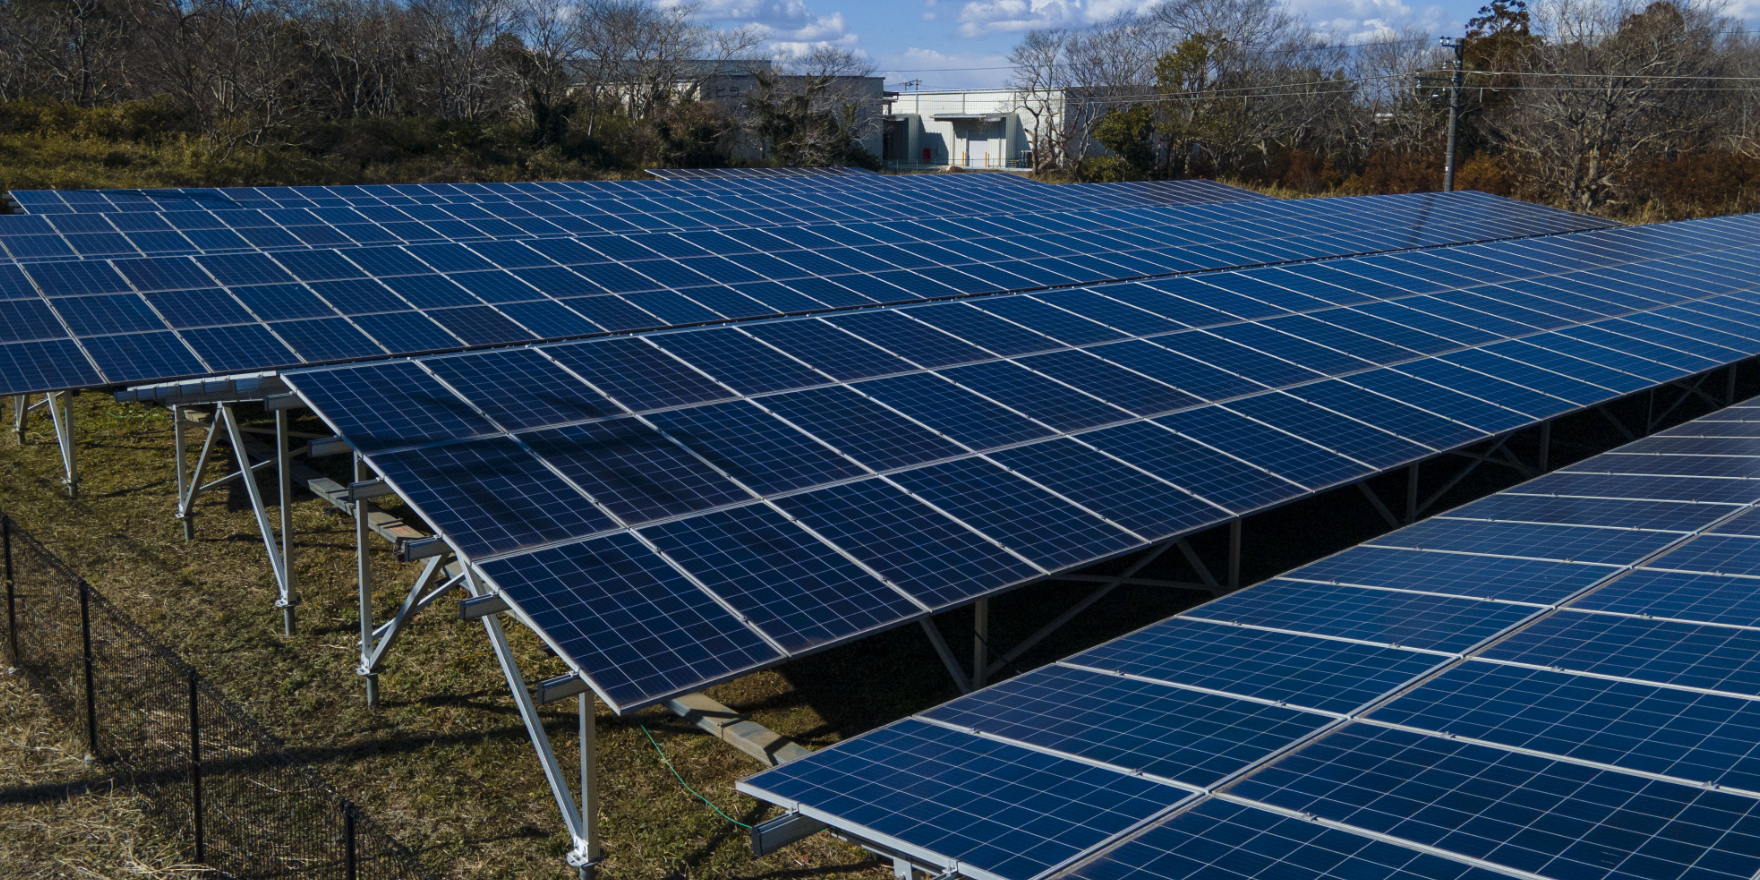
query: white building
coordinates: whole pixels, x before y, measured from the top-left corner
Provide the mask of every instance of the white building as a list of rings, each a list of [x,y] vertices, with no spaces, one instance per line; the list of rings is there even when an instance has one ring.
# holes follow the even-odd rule
[[[1026,110],[1029,96],[1013,89],[903,92],[887,92],[883,155],[889,167],[1030,168],[1035,117]],[[1053,100],[1052,113],[1061,100]]]

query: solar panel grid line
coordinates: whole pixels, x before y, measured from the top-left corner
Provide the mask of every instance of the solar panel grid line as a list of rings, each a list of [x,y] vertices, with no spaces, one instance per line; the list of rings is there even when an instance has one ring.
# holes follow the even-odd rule
[[[1434,679],[1461,663],[1468,662],[1478,654],[1550,615],[1556,614],[1571,602],[1591,593],[1620,575],[1612,574],[1578,591],[1559,605],[1539,610],[1536,614],[1496,635],[1487,638],[1470,650],[1454,656],[1449,662],[1424,674],[1341,719],[1339,723],[1293,745],[1285,754],[1304,748],[1353,723],[1363,723],[1365,715]],[[1392,835],[1384,835],[1347,823],[1331,821],[1307,812],[1284,810],[1260,800],[1231,795],[1228,789],[1279,759],[1260,761],[1206,795],[1248,806],[1264,808],[1308,821],[1326,822],[1330,827],[1374,837],[1399,845],[1489,867],[1503,873],[1546,878],[1542,875],[1532,875],[1518,869],[1512,871],[1509,866],[1480,860]],[[1115,843],[1127,842],[1130,838],[1122,835]],[[1652,554],[1652,558],[1667,552],[1665,548]],[[1557,757],[1546,753],[1532,753],[1549,758]],[[1739,510],[1730,512],[1727,519],[1739,514]],[[1504,748],[1496,743],[1486,743],[1491,747]],[[1608,767],[1615,772],[1623,772],[1620,768]],[[1180,616],[1197,616],[1188,612]],[[1633,566],[1622,570],[1620,574],[1630,570]],[[1682,538],[1682,544],[1690,535]]]
[[[1541,609],[1536,618],[1547,615],[1559,613],[1556,609],[1591,594],[1627,571],[1632,570],[1633,566],[1627,566],[1620,569],[1613,570],[1593,583],[1581,588],[1565,601],[1548,609]],[[1740,515],[1747,510],[1752,509],[1752,503],[1740,507],[1730,506],[1730,510],[1715,522],[1704,525],[1692,533],[1681,533],[1674,545],[1652,551],[1647,558],[1654,558],[1672,547],[1691,539],[1696,534],[1701,534],[1714,528],[1719,524]],[[1508,632],[1487,640],[1474,651],[1482,651],[1485,644],[1493,643],[1496,639],[1507,638]],[[1512,631],[1532,625],[1532,618],[1529,622],[1509,629]],[[1401,692],[1397,691],[1390,695],[1384,696],[1383,701],[1392,699]],[[1465,661],[1454,661],[1449,664],[1451,667]],[[1428,675],[1420,678],[1420,681],[1432,677]],[[1408,691],[1416,685],[1411,685],[1404,689]],[[1499,868],[1508,869],[1507,864]],[[1389,838],[1397,841],[1400,838]],[[1341,824],[1341,827],[1351,828]],[[1644,560],[1639,560],[1640,565]]]
[[[914,717],[914,720],[964,734],[1020,748],[1124,775],[1128,775],[1174,788],[1190,794],[1203,794],[1203,788],[1171,778],[1137,770],[1064,750],[1057,749],[1034,743],[1002,736],[977,728],[965,726],[931,717]]]
[[[1497,749],[1513,753],[1596,770],[1630,775],[1665,783],[1698,788],[1706,788],[1760,800],[1760,790],[1751,790],[1733,786],[1711,784],[1704,780],[1652,772],[1641,769],[1514,745],[1506,742],[1478,738],[1367,717],[1358,719],[1356,723],[1379,728],[1441,738],[1457,742]]]
[[[1325,586],[1350,586],[1354,588],[1446,598],[1467,599],[1536,608],[1553,607],[1544,603],[1484,597],[1454,592],[1443,592],[1337,581],[1301,576],[1299,569],[1294,572],[1282,574],[1278,578]]]
[[[1561,880],[1559,878],[1538,874],[1475,858],[1446,849],[1406,839],[1319,816],[1225,793],[1217,793],[1210,796],[1218,800],[1345,832],[1355,836],[1393,845],[1402,849],[1438,857],[1449,861],[1520,880]]]
[[[1016,475],[1019,479],[1112,526],[1142,541],[1150,540],[1146,536],[1139,534],[1102,513],[1058,491],[1054,488],[1023,474],[963,443],[959,444],[976,457],[990,462]],[[882,474],[883,479],[955,522],[967,528],[1026,561],[1033,563],[998,539],[985,533],[941,506]],[[960,443],[956,439],[944,434],[933,427],[871,396],[863,393],[859,384],[848,386],[868,400],[873,402],[925,429],[931,431],[953,443]],[[809,436],[813,436],[833,448],[837,446],[817,436],[805,428],[770,410],[766,410],[783,422],[790,424]]]
[[[1193,693],[1236,700],[1262,706],[1280,708],[1342,721],[1349,717],[1348,713],[1311,706],[1300,705],[1275,699],[1211,688],[1170,678],[1162,678],[1120,670],[1085,665],[1069,657],[1052,663],[1058,667],[1176,689]]]
[[[185,246],[162,247],[147,251],[83,254],[76,249],[64,247],[60,254],[45,252],[39,256],[44,259],[66,258],[70,257],[78,259],[91,258],[107,259],[119,257],[135,257],[184,253],[214,253],[237,252],[266,248],[282,250],[339,245],[349,247],[422,242],[420,241],[514,240],[537,238],[579,236],[586,230],[564,230],[553,227],[549,232],[527,232],[513,229],[512,235],[504,231],[499,235],[482,233],[464,234],[432,232],[417,239],[409,239],[387,234],[369,236],[359,242],[352,242],[339,235],[340,241],[302,242],[300,237],[283,230],[279,233],[286,241],[278,246],[262,241],[253,243],[238,239],[211,246]],[[1228,225],[1237,235],[1263,228],[1267,232],[1286,235],[1290,233],[1318,235],[1322,227],[1296,223],[1282,229],[1266,228],[1256,224],[1234,222]],[[0,241],[12,241],[16,252],[23,242],[48,240],[57,237],[59,233],[44,231],[34,236],[27,231],[22,238],[16,235],[8,236],[0,231]],[[845,219],[809,216],[803,217],[790,217],[782,226],[793,226],[805,223],[825,222],[860,223],[865,221],[852,218]],[[1196,219],[1227,223],[1225,219],[1230,213],[1239,216],[1241,212],[1236,210],[1231,212],[1200,211],[1193,215]],[[1087,212],[1095,216],[1109,216],[1111,222],[1131,224],[1129,212],[1105,215],[1088,207]],[[247,228],[269,226],[280,229],[273,220],[259,218],[262,222],[251,224],[240,218],[235,218]],[[1440,229],[1473,228],[1471,223],[1465,224],[1445,221],[1437,225]],[[1607,224],[1578,221],[1576,228],[1588,228]],[[1289,255],[1260,254],[1263,259],[1287,259]],[[380,228],[360,217],[364,221],[353,228]],[[20,251],[17,260],[21,262],[32,262],[30,255]],[[1382,247],[1371,247],[1365,244],[1348,245],[1360,249],[1382,250]],[[224,229],[228,224],[216,218],[212,226]],[[600,235],[606,232],[616,234],[630,230],[599,230]],[[954,229],[970,228],[956,223],[948,223]],[[1545,231],[1544,225],[1528,227]],[[1335,243],[1344,247],[1344,238]],[[324,223],[321,219],[313,218],[313,222]],[[1514,231],[1519,233],[1526,230],[1519,228]],[[1144,210],[1158,210],[1146,206]],[[332,228],[326,226],[306,228]],[[1027,213],[1039,213],[1028,209]],[[1073,210],[1084,210],[1075,206]],[[1321,211],[1330,209],[1322,206]],[[178,235],[173,232],[165,234]]]
[[[307,193],[315,193],[339,204],[380,205],[403,204],[530,204],[588,196],[634,199],[638,205],[650,201],[655,193],[704,194],[721,193],[737,202],[743,194],[768,194],[773,198],[791,198],[790,193],[848,193],[852,187],[842,184],[831,187],[816,181],[772,181],[767,184],[698,182],[690,186],[667,184],[632,187],[553,186],[500,191],[484,188],[466,189],[392,185],[391,191],[339,193],[299,187],[180,191],[162,203],[135,191],[87,191],[76,195],[96,197],[75,199],[76,193],[51,191],[18,191],[16,195],[26,209],[34,213],[50,207],[83,207],[105,211],[168,210],[210,202],[230,207],[253,203],[316,206]],[[1028,192],[1050,204],[1079,202],[1073,189],[1091,197],[1119,191],[1135,197],[1136,189],[1093,185],[1076,188],[989,186],[990,180],[930,181],[896,178],[862,183],[861,190],[903,193],[912,190],[972,189],[971,183],[992,191]],[[1196,195],[1195,201],[1254,200],[1267,197],[1225,186],[1178,186],[1150,188],[1162,196]],[[930,184],[910,188],[905,184]]]
[[[1170,331],[1170,333],[1168,334],[1181,333],[1181,331]],[[1155,336],[1154,336],[1148,336],[1150,337],[1152,341]]]
[[[528,333],[530,333],[530,329],[528,329]]]
[[[668,561],[681,574],[736,619],[761,638],[782,656],[797,657],[809,652],[785,647],[762,625],[707,583],[688,566],[679,562],[674,555],[657,544],[643,530],[648,527],[656,527],[685,518],[680,516],[636,523],[626,520],[591,492],[530,446],[521,441],[522,448],[534,457],[556,477],[562,480],[598,507],[604,513],[622,523],[636,539],[659,557]],[[904,624],[928,615],[932,609],[907,591],[798,519],[748,487],[741,486],[759,500],[755,502],[743,502],[730,509],[749,508],[755,503],[775,512],[821,543],[830,551],[839,555],[897,593],[900,598],[916,607],[919,613],[893,619],[884,623],[882,628]],[[687,445],[679,443],[666,432],[659,430],[650,422],[643,420],[648,427],[672,440],[680,451],[695,458],[706,467],[713,469],[731,482],[739,485],[739,480],[697,453]],[[555,544],[547,544],[526,548],[531,552],[537,552]],[[609,704],[616,704],[610,696],[601,692],[600,696]],[[428,373],[444,384],[446,380],[429,369]],[[970,529],[980,537],[995,542],[975,529]],[[471,556],[453,548],[468,562]],[[477,413],[487,419],[491,417],[477,408]],[[416,511],[426,518],[427,514],[418,507]],[[456,395],[458,390],[448,385]],[[958,523],[958,518],[948,517]]]

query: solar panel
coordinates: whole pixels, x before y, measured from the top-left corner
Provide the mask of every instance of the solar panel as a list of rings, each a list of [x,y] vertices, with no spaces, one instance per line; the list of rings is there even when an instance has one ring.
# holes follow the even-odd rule
[[[1025,279],[948,286],[924,254],[937,251],[936,239],[920,239],[878,222],[782,229],[814,250],[780,250],[782,260],[816,258],[832,265],[822,273],[787,280],[740,280],[732,265],[704,264],[720,257],[677,257],[699,237],[678,233],[530,239],[532,245],[570,244],[575,250],[531,246],[506,239],[409,242],[397,247],[321,247],[251,252],[187,251],[194,256],[133,254],[130,258],[41,261],[22,266],[30,290],[1,301],[18,314],[0,344],[97,335],[166,333],[132,345],[110,342],[107,365],[94,364],[113,384],[757,318],[788,311],[830,311],[887,302],[956,297],[1033,287],[1043,282]],[[1423,197],[1438,202],[1437,211],[1421,208],[1418,197],[1390,197],[1357,205],[1316,205],[1314,201],[1268,203],[1252,210],[1268,216],[1359,214],[1416,229],[1421,244],[1568,230],[1600,223],[1557,211],[1538,216],[1532,207],[1493,207],[1483,196]],[[1280,232],[1268,232],[1233,213],[1193,213],[1199,208],[1144,208],[1125,211],[1060,214],[1064,221],[1111,229],[1185,222],[1211,230],[1218,238],[1300,233],[1301,223]],[[969,347],[899,322],[850,321],[844,329],[885,339],[930,362],[972,356]],[[1080,328],[1117,339],[1122,332],[1040,299],[1016,298],[989,307],[1032,311],[1054,334]],[[1006,240],[1032,251],[1052,246],[1051,233],[918,227],[917,234],[973,244]],[[1120,322],[1131,315],[1140,329],[1163,325],[1164,318],[1081,291],[1059,294],[1051,299]],[[1195,268],[1223,268],[1261,257],[1213,257],[1163,266],[1111,267],[1091,277],[1106,280]],[[254,324],[269,330],[279,344],[261,343],[261,331],[247,334],[251,344],[224,346],[225,333],[202,334],[213,363],[194,344],[185,345],[188,330]],[[117,316],[113,323],[93,311],[87,297],[139,293],[152,305]],[[0,394],[58,390],[23,381],[25,376],[54,375],[37,368],[16,376],[0,374]],[[940,248],[941,258],[969,267],[981,259]],[[1328,242],[1327,256],[1359,252],[1349,241]],[[752,248],[721,235],[718,250]],[[883,237],[905,236],[908,247],[878,243]],[[1114,241],[1103,247],[1142,249],[1140,244]],[[856,267],[865,260],[885,268],[873,273]],[[858,247],[812,231],[869,243]],[[878,369],[872,364],[838,364],[854,369]]]
[[[1160,352],[1226,374],[1228,366],[1206,364],[1221,337],[1187,330],[1103,340],[1053,351],[926,368],[886,349],[887,333],[916,332],[915,316],[974,304],[902,305],[859,315],[892,318],[856,326],[872,343],[830,325],[858,315],[799,318],[526,348],[527,370],[471,367],[513,355],[503,352],[435,356],[399,363],[435,378],[402,381],[393,407],[358,386],[393,380],[373,366],[289,372],[286,378],[346,439],[362,433],[369,461],[382,452],[379,438],[416,430],[400,453],[413,464],[435,443],[516,432],[578,495],[578,503],[616,519],[566,536],[537,531],[521,547],[593,538],[669,517],[704,517],[768,500],[793,518],[788,527],[826,544],[920,606],[874,627],[902,620],[1283,503],[1492,436],[1579,405],[1460,366],[1434,373],[1426,355],[1382,367],[1367,363],[1323,382],[1294,373],[1282,388],[1205,383],[1210,403],[1158,379],[1180,380],[1142,356],[1103,357],[1113,351]],[[1617,505],[1579,522],[1571,505],[1533,501],[1486,512],[1471,508],[1373,542],[1362,563],[1316,579],[1375,588],[1412,570],[1455,568],[1453,596],[1546,603],[1670,543],[1707,515],[1698,507],[1671,521],[1668,505]],[[388,408],[419,422],[426,408],[446,411],[421,427],[377,426],[340,408]],[[1468,425],[1393,398],[1411,386],[1435,392],[1418,403],[1451,413],[1452,398],[1479,402]],[[1498,621],[1527,614],[1521,609],[1440,600],[1424,607]],[[755,630],[789,654],[819,645],[767,630],[750,615]],[[1580,234],[1584,240],[1670,240],[1672,231]],[[431,494],[487,494],[451,477],[436,478]],[[1760,280],[1731,274],[1709,303]],[[960,340],[953,322],[934,332],[983,352],[983,339]],[[1497,566],[1553,577],[1548,585],[1497,572]],[[449,399],[408,399],[443,386],[459,390]],[[1571,291],[1577,271],[1548,276],[1561,291]],[[393,481],[430,479],[409,463]],[[1549,334],[1530,330],[1524,339],[1544,351]],[[1228,276],[1250,280],[1282,270],[1261,268]],[[1318,321],[1354,306],[1330,306],[1310,313]],[[542,404],[521,404],[538,385],[542,372]],[[690,576],[709,583],[709,576],[674,558]],[[846,338],[870,349],[814,343]],[[1378,625],[1405,626],[1391,608]],[[1651,461],[1662,456],[1622,452],[1618,457]],[[623,475],[654,468],[652,481]],[[1430,651],[1461,650],[1445,639]],[[1596,403],[1621,393],[1601,387]]]
[[[1741,540],[1760,513],[1760,440],[1745,429],[1755,408],[1734,408],[1600,456],[1191,610],[1176,617],[741,782],[741,791],[813,816],[863,840],[872,811],[970,796],[922,788],[927,761],[936,779],[973,780],[986,762],[962,751],[968,742],[1029,748],[1191,794],[1141,828],[1118,833],[1053,867],[1007,865],[996,877],[1451,877],[1736,878],[1760,872],[1760,676],[1760,605],[1753,600],[1755,575],[1710,573],[1667,560],[1717,556],[1694,548]],[[1560,528],[1668,537],[1603,562],[1565,562],[1499,552],[1559,545]],[[892,829],[890,844],[927,865],[954,865],[962,852],[1033,845],[1039,838],[1000,828],[943,849],[932,827]],[[936,750],[886,755],[853,780],[823,772],[869,739],[906,726],[945,728]],[[1725,460],[1722,477],[1627,474],[1624,460],[1659,456]],[[1036,825],[1047,836],[1087,816],[1083,808],[1056,807]]]

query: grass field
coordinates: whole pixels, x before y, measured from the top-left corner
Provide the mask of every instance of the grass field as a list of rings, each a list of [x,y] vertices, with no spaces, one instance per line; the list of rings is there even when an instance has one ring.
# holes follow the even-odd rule
[[[70,501],[59,486],[60,464],[46,417],[34,416],[24,444],[0,436],[0,505],[156,636],[177,650],[410,847],[437,876],[463,878],[562,877],[567,838],[480,624],[460,622],[449,599],[435,604],[396,646],[381,677],[382,709],[369,713],[356,675],[353,524],[310,495],[295,496],[296,574],[304,602],[297,636],[282,639],[267,560],[241,486],[203,496],[197,503],[196,541],[185,542],[174,519],[170,412],[87,393],[75,399],[81,495]],[[769,817],[766,807],[733,791],[733,781],[759,769],[757,763],[659,708],[618,719],[602,709],[598,721],[605,878],[885,877],[891,869],[860,849],[821,835],[761,860],[750,857],[745,834],[683,790],[642,733],[645,724],[689,783],[742,823]],[[810,747],[821,747],[952,697],[957,693],[920,630],[913,625],[711,689],[711,696]],[[1028,669],[1187,607],[1203,594],[1137,587],[1118,591],[1016,663]],[[993,602],[992,640],[1000,647],[1025,637],[1093,587],[1052,583],[1018,591]],[[388,617],[419,568],[395,563],[375,539],[378,619]],[[528,680],[565,671],[522,627],[508,628]],[[0,794],[0,841],[43,823],[39,807],[21,808]],[[571,700],[548,714],[558,752],[575,746]],[[942,622],[951,645],[969,645],[969,613],[954,613]],[[145,849],[136,823],[105,832]],[[13,745],[0,743],[0,768],[17,759]],[[115,866],[80,876],[133,876]],[[294,430],[323,430],[308,415]],[[59,782],[79,779],[63,770],[47,771]],[[62,735],[38,723],[32,736]],[[340,470],[345,458],[317,461]],[[141,856],[144,865],[170,858]],[[43,844],[36,858],[54,858]]]

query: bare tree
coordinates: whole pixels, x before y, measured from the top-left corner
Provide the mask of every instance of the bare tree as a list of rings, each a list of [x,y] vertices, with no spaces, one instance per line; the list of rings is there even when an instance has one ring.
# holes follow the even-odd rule
[[[1620,199],[1621,183],[1639,163],[1656,155],[1704,146],[1729,125],[1728,102],[1704,88],[1730,74],[1729,58],[1721,49],[1721,32],[1736,29],[1712,7],[1692,0],[1679,4],[1662,0],[1640,9],[1629,0],[1605,5],[1574,0],[1550,0],[1536,8],[1536,31],[1543,41],[1527,56],[1519,73],[1522,96],[1501,119],[1493,120],[1494,132],[1518,161],[1519,172],[1535,191],[1583,210],[1597,209]]]
[[[1033,147],[1032,164],[1034,173],[1043,173],[1059,166],[1064,159],[1063,142],[1057,135],[1064,123],[1064,96],[1071,85],[1067,55],[1071,35],[1065,30],[1036,30],[1028,33],[1008,56],[1013,70],[1006,85],[1014,92],[1014,108],[1028,117]]]

